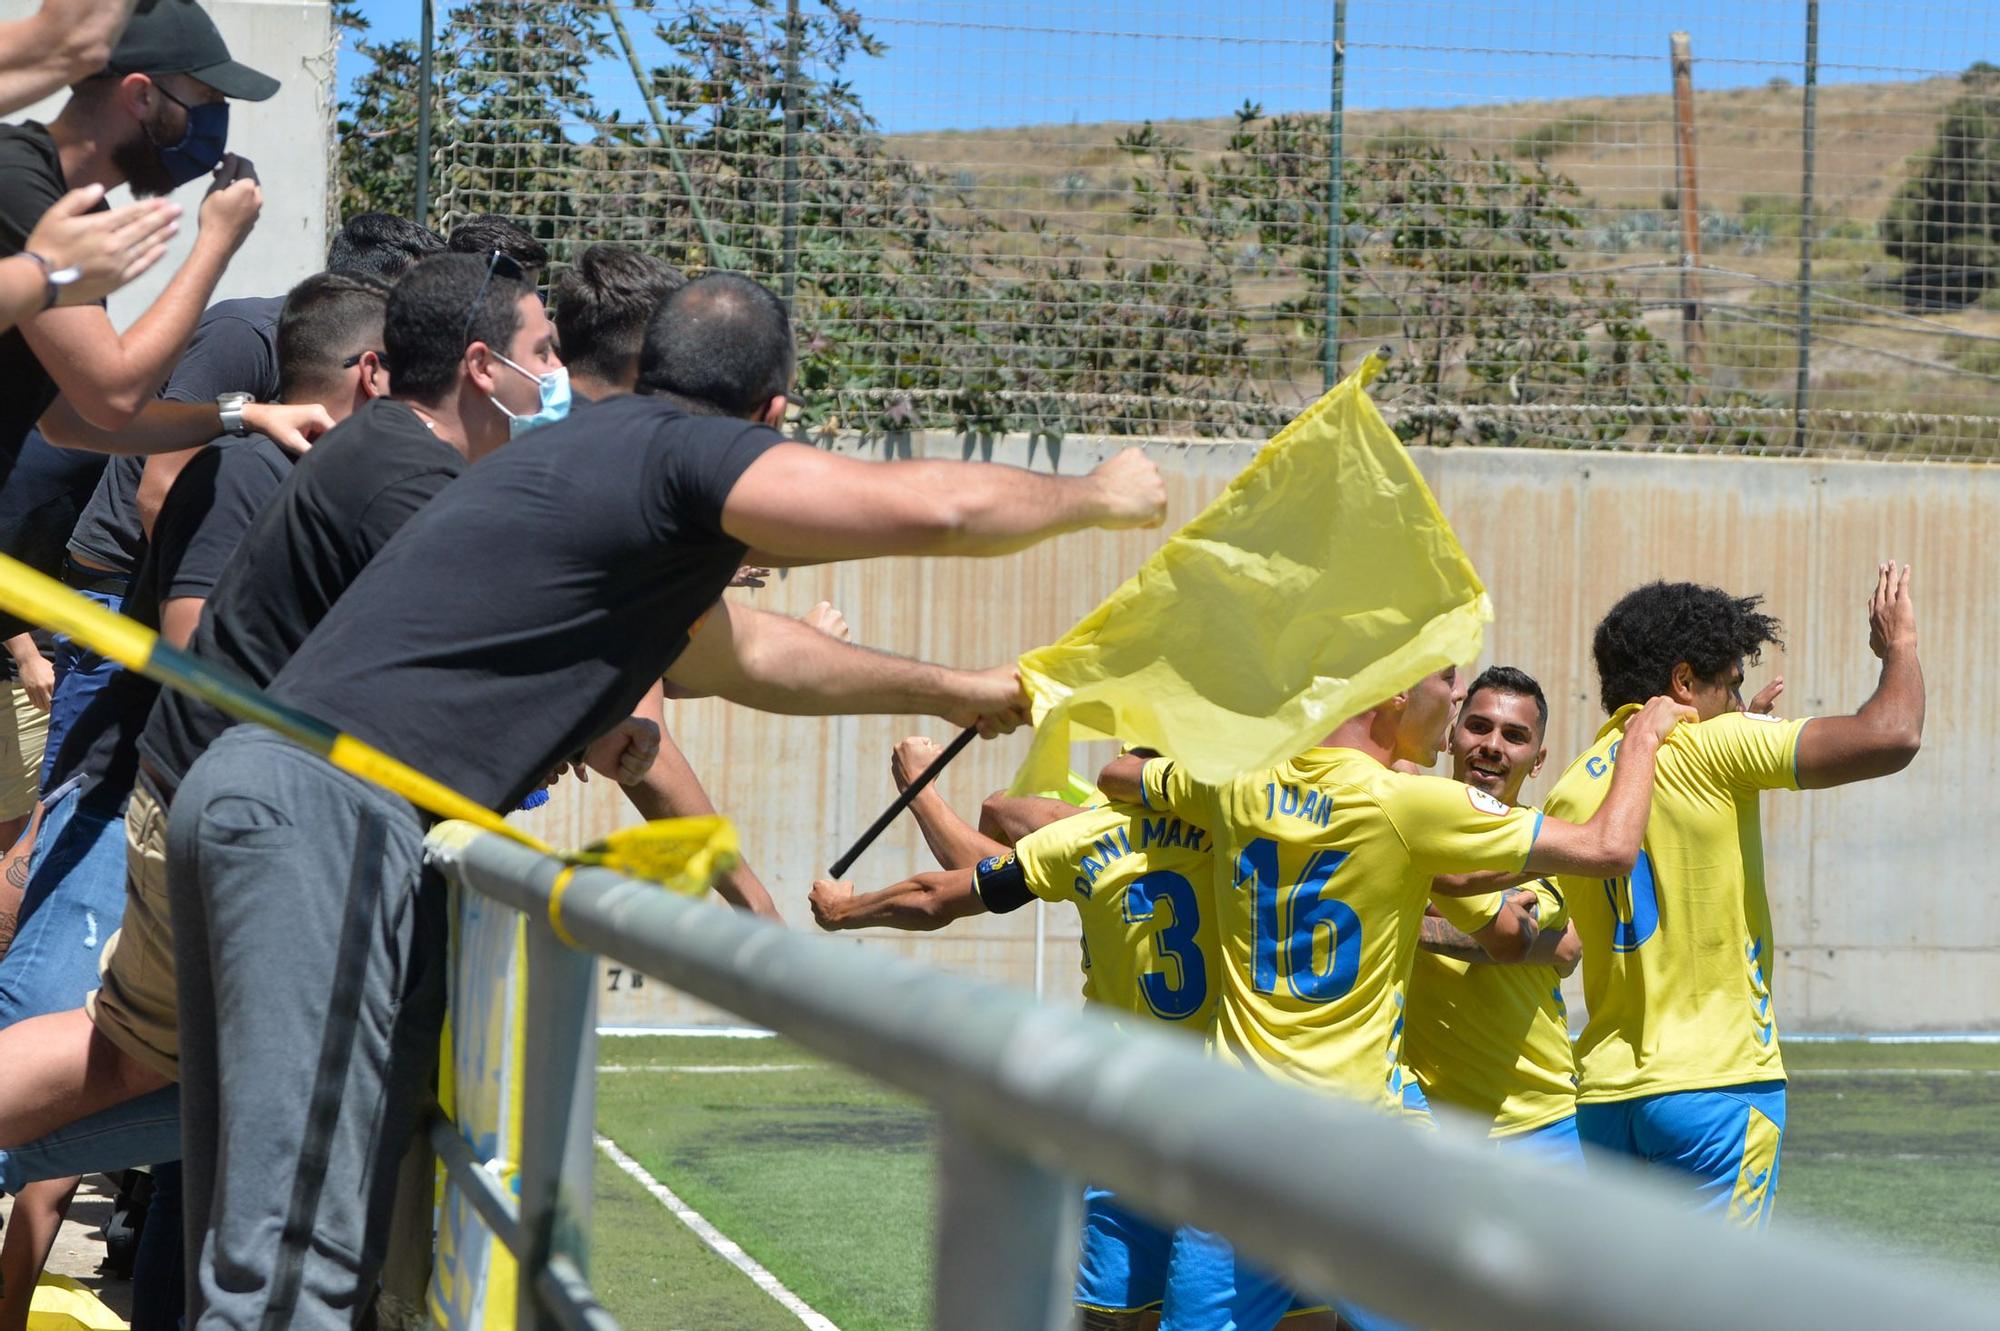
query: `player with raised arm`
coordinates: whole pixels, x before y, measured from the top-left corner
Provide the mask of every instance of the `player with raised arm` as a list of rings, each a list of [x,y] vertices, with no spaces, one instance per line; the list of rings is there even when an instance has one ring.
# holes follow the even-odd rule
[[[1497,1144],[1530,1152],[1538,1158],[1582,1164],[1575,1122],[1575,1067],[1560,982],[1578,963],[1580,948],[1561,893],[1545,878],[1516,888],[1537,917],[1538,937],[1515,964],[1498,964],[1476,936],[1470,936],[1434,911],[1424,917],[1411,977],[1404,1042],[1406,1060],[1430,1099],[1479,1114]],[[1452,726],[1449,748],[1454,778],[1511,807],[1519,804],[1523,783],[1539,771],[1546,757],[1547,703],[1539,682],[1519,669],[1493,666],[1474,680]]]
[[[1683,728],[1659,758],[1658,787],[1642,852],[1632,870],[1614,875],[1589,873],[1561,880],[1583,944],[1588,1022],[1576,1045],[1580,1077],[1578,1125],[1584,1143],[1669,1167],[1686,1175],[1701,1209],[1719,1211],[1748,1228],[1767,1223],[1776,1192],[1785,1119],[1785,1079],[1772,996],[1775,950],[1764,872],[1759,796],[1763,790],[1824,788],[1889,775],[1909,765],[1921,742],[1925,700],[1907,566],[1883,564],[1869,606],[1870,647],[1883,663],[1875,693],[1852,715],[1788,721],[1743,710],[1744,661],[1778,640],[1779,622],[1756,609],[1761,601],[1690,583],[1649,583],[1624,596],[1599,623],[1593,645],[1607,720],[1594,743],[1566,771],[1547,802],[1552,814],[1578,818],[1595,809],[1627,759],[1632,716],[1639,699],[1663,692],[1696,711],[1701,723]]]
[[[1113,802],[1090,810],[1042,799],[1030,819],[1044,820],[1009,849],[961,820],[931,785],[910,806],[943,871],[918,874],[879,891],[856,896],[852,883],[818,880],[810,897],[815,919],[827,931],[877,927],[930,931],[975,914],[1007,914],[1037,899],[1073,906],[1080,916],[1084,996],[1122,1020],[1155,1024],[1201,1038],[1209,1032],[1214,1008],[1214,929],[1204,908],[1215,869],[1207,830],[1176,815]],[[1075,1299],[1084,1331],[1133,1331],[1148,1326],[1165,1296],[1173,1231],[1126,1209],[1105,1189],[1088,1187]],[[898,745],[891,766],[900,786],[934,754],[936,746],[915,738]],[[1287,1313],[1297,1331],[1317,1325],[1303,1316],[1325,1308],[1300,1302]]]
[[[1402,1005],[1424,907],[1438,875],[1622,871],[1636,860],[1651,793],[1651,757],[1686,709],[1666,698],[1649,703],[1611,797],[1588,824],[1576,825],[1505,805],[1482,790],[1443,778],[1407,775],[1388,766],[1401,758],[1428,767],[1443,746],[1454,706],[1463,696],[1456,671],[1447,667],[1342,723],[1316,747],[1282,765],[1215,784],[1198,781],[1169,759],[1120,758],[1104,769],[1098,784],[1109,798],[1138,802],[1211,829],[1216,843],[1217,1008],[1214,1045],[1219,1057],[1277,1078],[1395,1110],[1401,1108]],[[1292,1302],[1292,1294],[1272,1276],[1241,1260],[1218,1235],[1185,1227],[1177,1236],[1162,1325],[1172,1331],[1268,1331]],[[1466,906],[1490,919],[1498,901]]]

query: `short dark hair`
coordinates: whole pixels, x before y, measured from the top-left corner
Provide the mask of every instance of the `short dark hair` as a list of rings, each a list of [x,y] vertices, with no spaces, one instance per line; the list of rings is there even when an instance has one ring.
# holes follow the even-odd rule
[[[1607,714],[1669,691],[1674,667],[1685,660],[1699,680],[1713,682],[1740,660],[1757,658],[1765,644],[1782,646],[1779,620],[1758,611],[1762,596],[1736,597],[1718,588],[1691,583],[1656,581],[1629,592],[1607,613],[1594,632],[1593,651],[1600,680],[1601,700]]]
[[[451,252],[486,257],[497,249],[526,269],[544,270],[549,266],[550,257],[546,247],[524,228],[508,218],[493,214],[480,214],[465,218],[453,227],[448,236],[447,247]]]
[[[315,391],[332,382],[342,371],[342,360],[364,350],[381,350],[383,325],[391,287],[380,279],[361,274],[327,272],[308,277],[291,289],[281,311],[276,340],[281,396]]]
[[[673,292],[653,315],[646,332],[639,374],[640,392],[664,393],[710,405],[732,416],[745,416],[789,389],[794,362],[791,326],[783,301],[762,285],[738,274],[707,273]]]
[[[640,354],[650,318],[669,295],[686,284],[686,277],[675,267],[630,247],[599,243],[584,250],[573,265],[562,272],[553,285],[554,314],[563,360],[573,370],[605,380],[618,380]]]
[[[375,212],[358,214],[346,220],[330,244],[326,265],[328,271],[371,275],[393,283],[419,259],[445,249],[444,239],[423,225],[393,214]]]
[[[1533,676],[1515,667],[1495,665],[1481,672],[1471,685],[1466,694],[1466,706],[1483,689],[1530,698],[1536,703],[1538,717],[1538,734],[1546,735],[1549,708],[1543,688]]]
[[[456,381],[465,348],[477,341],[505,352],[520,327],[518,301],[530,291],[522,283],[495,273],[488,282],[488,262],[472,255],[443,253],[419,261],[395,285],[388,302],[383,335],[394,395],[428,403],[438,402]]]

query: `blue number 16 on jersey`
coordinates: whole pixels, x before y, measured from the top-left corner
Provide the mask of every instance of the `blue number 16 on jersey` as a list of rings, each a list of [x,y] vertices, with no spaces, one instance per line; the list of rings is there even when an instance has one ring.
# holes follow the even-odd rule
[[[1255,992],[1275,996],[1281,982],[1289,994],[1305,1001],[1326,1002],[1346,995],[1358,978],[1362,950],[1361,923],[1353,908],[1325,891],[1329,881],[1350,856],[1346,850],[1324,849],[1316,851],[1295,883],[1280,883],[1276,840],[1257,837],[1238,854],[1234,875],[1238,888],[1248,883],[1252,892],[1253,941],[1252,980]],[[1322,928],[1328,932],[1324,964],[1316,962],[1316,944]]]

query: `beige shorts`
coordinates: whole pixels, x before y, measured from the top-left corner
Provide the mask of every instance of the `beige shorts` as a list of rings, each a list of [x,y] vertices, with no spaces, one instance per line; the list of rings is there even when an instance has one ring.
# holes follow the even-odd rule
[[[20,818],[31,813],[38,797],[39,772],[43,762],[49,715],[31,703],[26,689],[14,682],[5,682],[5,699],[0,701],[0,822]]]
[[[128,850],[127,900],[122,925],[106,943],[101,963],[100,988],[86,999],[85,1008],[101,1034],[136,1061],[170,1079],[178,1080],[178,1038],[176,973],[166,875],[166,813],[144,779],[135,788],[129,802],[126,823]]]

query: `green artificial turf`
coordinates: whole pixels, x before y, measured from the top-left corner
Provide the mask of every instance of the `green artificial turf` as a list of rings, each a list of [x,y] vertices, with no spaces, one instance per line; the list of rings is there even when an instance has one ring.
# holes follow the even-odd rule
[[[639,1036],[602,1041],[600,1063],[598,1086],[600,1130],[842,1331],[913,1331],[927,1326],[933,1235],[933,1121],[922,1105],[774,1040]],[[1786,1232],[1826,1234],[1875,1258],[2000,1280],[2000,1045],[1793,1044],[1784,1051],[1792,1079],[1775,1227]],[[637,1184],[600,1160],[592,1274],[608,1307],[633,1331],[764,1331],[800,1323],[738,1270],[716,1257]],[[723,1073],[670,1070],[717,1066],[766,1069]]]

